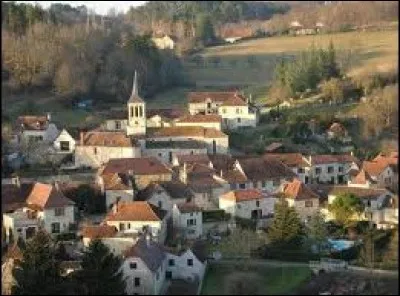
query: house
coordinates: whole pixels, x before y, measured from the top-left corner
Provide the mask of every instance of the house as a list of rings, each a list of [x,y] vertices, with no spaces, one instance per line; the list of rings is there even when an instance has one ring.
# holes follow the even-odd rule
[[[18,116],[16,123],[16,129],[17,133],[18,143],[33,143],[40,142],[51,143],[58,136],[59,132],[55,124],[51,122],[51,117],[49,113],[47,116]]]
[[[134,182],[138,190],[142,189],[152,182],[165,181],[171,181],[172,177],[172,173],[171,169],[157,159],[153,157],[144,157],[140,158],[111,159],[98,172],[99,177],[97,182],[102,183],[101,178],[107,175],[120,174],[120,175],[124,174],[129,176],[133,178],[132,183]]]
[[[141,238],[131,247],[124,251],[123,256],[124,260],[121,267],[126,283],[126,293],[129,295],[159,295],[165,287],[165,280],[167,265],[166,257],[167,257],[163,247],[152,240],[148,234],[145,238]]]
[[[65,154],[72,153],[75,151],[75,146],[76,142],[74,138],[70,135],[66,129],[63,129],[56,138],[53,143],[53,146],[56,151],[56,152]]]
[[[258,117],[257,113],[251,112],[249,109],[249,101],[237,92],[188,92],[189,112],[191,115],[200,114],[219,114],[222,118],[222,128],[227,129],[233,129],[246,126],[255,127],[258,121]]]
[[[235,164],[236,169],[242,172],[242,174],[246,177],[247,181],[239,185],[237,189],[242,189],[251,188],[263,190],[270,192],[274,192],[279,189],[282,183],[292,180],[296,175],[291,169],[278,160],[274,159],[266,158],[255,156],[245,156],[241,157],[237,157]]]
[[[317,33],[317,28],[313,26],[306,27],[297,21],[292,21],[290,24],[290,31],[295,35],[312,35]]]
[[[193,202],[187,202],[181,203],[174,204],[172,212],[173,220],[173,226],[175,231],[187,239],[195,239],[201,237],[203,233],[202,228],[203,223],[202,216],[202,209]]]
[[[53,185],[40,183],[34,183],[26,199],[24,204],[19,207],[14,211],[10,213],[3,214],[3,225],[6,230],[6,236],[8,237],[17,235],[25,239],[32,237],[41,226],[50,234],[57,234],[70,231],[75,223],[75,215],[74,202],[65,197],[59,188],[57,183]]]
[[[377,186],[381,188],[389,187],[393,190],[398,191],[398,157],[397,152],[394,152],[389,155],[380,154],[371,161],[364,161],[361,165],[362,168],[368,172],[373,180],[377,182]]]
[[[103,224],[104,225],[84,226],[80,234],[82,238],[83,245],[88,248],[90,244],[94,239],[100,239],[114,237],[116,236],[118,232],[116,227]]]
[[[311,167],[311,165],[306,157],[299,153],[266,153],[263,157],[265,158],[276,159],[280,161],[292,170],[303,183],[307,184],[310,182],[309,178]]]
[[[282,192],[285,199],[289,206],[294,207],[302,221],[309,221],[313,215],[319,211],[319,202],[320,196],[307,186],[298,179],[294,179],[291,183],[283,184],[281,192]]]
[[[153,183],[150,184],[145,188],[137,193],[135,200],[146,201],[171,214],[174,204],[190,202],[194,199],[194,193],[188,185],[176,180],[172,181],[168,181]]]
[[[245,189],[241,190],[233,190],[228,192],[224,194],[219,197],[219,208],[225,210],[225,212],[230,213],[232,216],[247,219],[257,219],[268,216],[274,213],[275,197],[269,194],[264,193],[258,189]]]
[[[98,168],[109,161],[111,159],[116,158],[120,159],[127,158],[141,157],[141,153],[140,146],[137,141],[129,137],[123,132],[99,131],[92,131],[88,132],[80,132],[80,142],[75,145],[75,165],[78,167],[85,167]]]
[[[195,163],[207,165],[210,163],[210,159],[209,155],[205,154],[193,154],[187,155],[177,154],[179,155],[174,155],[173,159],[172,164],[174,167],[179,166],[183,166],[183,163],[190,164],[188,165],[193,164]]]
[[[327,138],[329,140],[336,140],[340,141],[345,144],[351,142],[351,137],[349,137],[347,129],[340,123],[335,122],[330,126],[326,132]]]
[[[211,154],[220,153],[224,154],[228,153],[229,144],[229,140],[227,135],[220,131],[216,129],[211,128],[207,128],[196,126],[178,127],[174,127],[158,128],[148,128],[146,137],[147,137],[146,141],[190,141],[195,140],[200,141],[205,143],[207,148],[207,153]]]
[[[139,234],[146,230],[151,234],[154,239],[161,243],[164,243],[166,236],[166,222],[168,218],[167,212],[145,201],[135,201],[131,202],[122,202],[116,203],[106,217],[104,223],[110,226],[115,226],[119,232],[129,234]]]
[[[220,115],[212,114],[196,114],[192,115],[187,115],[176,120],[175,125],[176,126],[198,126],[206,128],[213,128],[219,130],[221,130],[221,124],[222,118]]]
[[[175,48],[176,40],[176,38],[172,36],[164,34],[161,35],[159,34],[152,37],[152,41],[153,41],[157,48],[162,49],[171,49],[171,50]]]
[[[8,246],[6,253],[2,259],[2,279],[1,283],[2,289],[2,295],[12,295],[12,288],[16,283],[13,274],[17,263],[23,260],[22,250],[18,247],[17,242],[12,243],[14,244]]]
[[[339,195],[348,194],[352,194],[361,199],[366,209],[370,209],[372,213],[372,221],[376,224],[382,226],[387,222],[391,224],[398,224],[398,196],[389,191],[390,190],[375,188],[366,188],[349,186],[331,185],[311,185],[310,188],[324,199],[326,200],[326,204],[331,204]],[[335,219],[334,217],[329,211],[326,206],[320,210],[324,213],[327,220]],[[357,220],[369,220],[368,215],[366,211],[359,216],[353,218]]]
[[[30,193],[32,189],[34,184],[24,182],[17,176],[11,179],[11,183],[3,184],[4,179],[2,179],[1,192],[1,203],[2,213],[11,213],[25,205],[25,202]]]
[[[168,108],[166,109],[148,109],[146,113],[147,120],[146,125],[147,123],[147,127],[167,127],[174,126],[176,120],[182,117],[187,113],[185,110],[181,109],[176,109]]]
[[[118,201],[133,201],[134,195],[134,190],[132,181],[128,174],[120,173],[112,173],[108,174],[103,174],[98,177],[97,182],[101,189],[101,192],[105,195],[106,209],[110,209]]]
[[[358,167],[359,163],[358,159],[352,155],[342,154],[336,155],[316,155],[308,157],[311,164],[312,168],[310,176],[311,183],[323,183],[344,184],[348,181],[349,177],[348,173],[351,167]]]
[[[240,167],[236,165],[236,159],[228,155],[224,155],[221,154],[217,155],[209,155],[211,162],[211,166],[216,172],[219,176],[221,178],[227,182],[225,189],[224,187],[224,192],[235,189],[240,188],[241,184],[245,184],[248,180],[246,176]]]
[[[361,169],[357,174],[351,177],[350,176],[350,180],[348,180],[348,186],[352,187],[356,187],[367,188],[376,187],[376,183],[378,183],[371,178],[371,177],[365,170]]]
[[[167,140],[169,141],[146,141],[145,146],[144,155],[150,157],[154,157],[158,159],[162,162],[166,164],[171,164],[175,155],[179,154],[184,155],[207,154],[207,145],[205,142],[197,140],[173,141]]]

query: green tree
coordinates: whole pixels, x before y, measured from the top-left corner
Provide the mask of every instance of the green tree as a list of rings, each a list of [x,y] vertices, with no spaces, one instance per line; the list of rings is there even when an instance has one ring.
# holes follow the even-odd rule
[[[300,219],[296,211],[293,207],[289,207],[286,201],[282,197],[275,205],[275,213],[273,221],[269,229],[268,233],[268,237],[270,241],[271,245],[277,248],[284,248],[297,247],[301,246],[302,233],[302,227]]]
[[[328,205],[328,209],[334,216],[336,221],[342,225],[346,227],[351,226],[354,216],[359,215],[363,212],[364,208],[362,201],[353,194],[349,194],[345,193],[347,194],[342,194],[337,196],[332,203]]]
[[[55,293],[57,288],[61,281],[61,278],[59,272],[59,265],[55,258],[54,244],[49,235],[43,230],[39,230],[33,238],[26,243],[26,247],[23,251],[23,258],[21,262],[19,262],[13,272],[16,283],[12,289],[12,294],[21,295],[31,295],[40,294],[45,295]]]
[[[324,215],[319,212],[312,216],[310,221],[308,225],[308,235],[311,240],[317,247],[318,252],[320,252],[323,245],[326,241],[327,240],[328,232],[327,226],[325,222]]]
[[[82,261],[82,270],[76,273],[75,278],[77,282],[81,285],[88,295],[96,295],[100,294],[105,295],[125,295],[125,282],[123,278],[123,273],[120,269],[123,260],[111,253],[108,247],[99,240],[93,240],[90,244],[88,249],[84,254]]]
[[[376,260],[375,257],[375,241],[374,237],[375,237],[373,229],[369,229],[366,233],[363,238],[363,245],[360,252],[359,259],[360,263],[368,267],[373,268],[373,265]]]
[[[383,261],[387,266],[398,268],[398,251],[399,253],[398,246],[398,229],[394,229],[389,245],[383,256]]]
[[[197,17],[196,22],[196,37],[202,44],[206,46],[213,42],[215,39],[215,35],[214,28],[213,24],[209,15],[201,14],[200,13]]]

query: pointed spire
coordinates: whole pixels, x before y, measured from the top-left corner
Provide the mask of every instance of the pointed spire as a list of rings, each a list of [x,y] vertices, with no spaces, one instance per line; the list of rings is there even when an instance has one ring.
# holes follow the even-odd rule
[[[138,92],[137,74],[137,71],[135,70],[134,78],[133,83],[133,87],[131,95],[128,101],[129,102],[139,102],[143,103],[144,102],[143,99],[140,98]]]

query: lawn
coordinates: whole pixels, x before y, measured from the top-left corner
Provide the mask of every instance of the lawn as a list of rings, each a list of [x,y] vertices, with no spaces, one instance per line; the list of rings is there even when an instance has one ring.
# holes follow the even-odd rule
[[[243,265],[236,264],[230,265],[219,265],[215,264],[209,266],[204,279],[201,295],[229,295],[231,291],[229,289],[229,284],[237,278],[245,274],[251,277],[254,282],[250,283],[257,287],[257,295],[275,295],[292,293],[295,289],[309,278],[311,274],[311,270],[307,267],[275,267]]]
[[[266,101],[266,85],[272,78],[276,61],[283,56],[293,57],[309,47],[312,42],[317,46],[327,46],[332,39],[338,52],[339,60],[349,66],[349,62],[344,62],[344,55],[340,53],[347,53],[351,48],[352,57],[348,72],[349,75],[356,75],[363,72],[384,71],[397,68],[398,52],[398,30],[370,32],[353,32],[306,36],[292,36],[270,37],[251,40],[229,45],[218,46],[209,48],[200,53],[204,58],[204,66],[198,66],[194,63],[189,61],[185,62],[186,75],[200,87],[211,86],[225,88],[235,86],[241,87],[247,93],[252,93],[255,100]],[[213,61],[214,57],[220,57],[220,63],[216,65]],[[249,63],[250,55],[254,59],[253,63]]]

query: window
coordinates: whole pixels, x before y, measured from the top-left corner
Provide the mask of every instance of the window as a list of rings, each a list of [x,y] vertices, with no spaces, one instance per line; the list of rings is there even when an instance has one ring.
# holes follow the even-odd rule
[[[260,206],[260,202],[258,201],[256,201],[256,207],[259,207]]]
[[[124,223],[120,223],[119,227],[120,231],[124,231],[125,229],[125,224]]]
[[[69,146],[69,142],[67,141],[60,141],[60,150],[63,151],[68,151],[70,150]]]
[[[138,107],[139,106],[135,106],[135,117],[138,117],[139,116]]]
[[[241,183],[243,184],[239,184],[239,188],[241,189],[245,189],[246,185],[245,183]]]
[[[137,263],[135,262],[131,262],[130,265],[130,269],[136,269],[137,267]]]
[[[136,287],[140,286],[140,278],[136,277],[134,279],[134,286]]]
[[[130,117],[133,117],[134,113],[133,111],[133,107],[131,105],[130,110]]]
[[[65,215],[64,208],[55,208],[55,216],[63,216]]]
[[[162,208],[162,201],[158,201],[158,207]]]
[[[143,117],[143,106],[140,106],[139,109],[139,117]]]
[[[262,181],[262,187],[265,188],[266,186],[266,181]]]
[[[23,229],[19,228],[18,227],[17,232],[22,232],[22,230]]]
[[[329,174],[330,173],[333,173],[334,168],[332,166],[328,166],[327,170]]]
[[[162,157],[162,153],[158,153],[158,156],[161,157]]]
[[[222,111],[225,115],[226,112],[226,108],[223,108]]]
[[[131,228],[131,224],[129,223],[127,223],[127,228],[130,229]]]
[[[237,118],[237,122],[240,123],[241,123],[241,118]]]
[[[321,169],[322,168],[319,167],[315,168],[315,172],[316,174],[320,174],[321,173]]]
[[[52,223],[51,226],[51,232],[54,233],[60,233],[60,223]]]
[[[187,265],[189,266],[193,266],[193,259],[187,259]]]
[[[119,121],[115,121],[115,128],[116,130],[120,130],[121,128],[121,122]]]
[[[174,266],[175,264],[174,259],[169,259],[168,264],[170,266]]]
[[[97,155],[97,147],[94,147],[94,154]]]
[[[301,174],[305,173],[305,170],[302,168],[298,168],[298,173]]]
[[[160,279],[159,278],[159,272],[157,270],[156,276],[156,280]]]
[[[236,110],[236,114],[239,114],[240,113],[240,109],[238,107]]]
[[[196,219],[188,219],[187,222],[187,226],[191,226],[196,225]]]
[[[343,172],[343,167],[341,166],[338,167],[338,172]]]
[[[257,188],[257,181],[254,181],[253,184],[253,188]]]
[[[313,207],[313,202],[310,200],[306,200],[305,203],[305,207]]]

